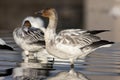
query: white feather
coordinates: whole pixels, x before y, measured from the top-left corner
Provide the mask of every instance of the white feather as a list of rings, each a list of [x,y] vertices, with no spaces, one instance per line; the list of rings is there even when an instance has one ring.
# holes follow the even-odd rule
[[[0,37],[0,45],[6,45],[6,42],[2,39]]]

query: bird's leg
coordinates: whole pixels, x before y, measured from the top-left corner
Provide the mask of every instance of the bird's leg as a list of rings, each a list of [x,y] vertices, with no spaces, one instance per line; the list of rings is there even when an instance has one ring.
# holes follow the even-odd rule
[[[75,68],[74,67],[74,64],[71,64],[71,69]]]
[[[74,70],[74,59],[70,59],[71,66],[70,64],[72,70],[73,68]]]
[[[33,58],[37,60],[37,52],[32,55],[35,57]]]
[[[37,56],[38,52],[34,52],[33,57],[36,62],[38,62],[39,61]]]
[[[29,57],[29,52],[28,51],[24,51],[22,54],[22,56],[24,60],[24,62],[28,63],[29,59],[28,55]]]

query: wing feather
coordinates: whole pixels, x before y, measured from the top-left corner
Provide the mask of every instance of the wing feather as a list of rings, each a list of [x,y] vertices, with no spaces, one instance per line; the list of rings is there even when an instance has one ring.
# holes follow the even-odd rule
[[[28,44],[36,43],[37,44],[38,41],[38,45],[40,42],[44,41],[44,33],[40,29],[31,29],[28,32],[25,32],[18,28],[18,29],[17,29],[14,31],[14,35],[16,35],[17,37],[20,37],[21,39],[24,40],[26,43],[28,43]],[[20,31],[19,31],[20,30]],[[19,33],[20,32],[20,33]]]
[[[61,43],[62,44],[76,46],[80,48],[88,45],[92,44],[92,43],[100,40],[100,38],[87,32],[86,30],[78,29],[66,29],[68,30],[63,30],[57,35],[59,36],[57,36],[55,41],[57,42],[55,43]]]

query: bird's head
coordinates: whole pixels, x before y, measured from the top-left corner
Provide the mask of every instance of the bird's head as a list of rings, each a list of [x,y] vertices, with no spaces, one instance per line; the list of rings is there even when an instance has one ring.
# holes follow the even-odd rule
[[[37,17],[30,16],[26,17],[23,21],[21,26],[23,31],[26,32],[31,31],[32,29],[32,31],[40,29],[40,30],[44,32],[45,31],[44,22],[42,18],[38,17]]]
[[[46,8],[48,9],[44,9],[40,11],[36,12],[36,13],[41,15],[41,16],[50,18],[51,17],[55,15],[56,14],[56,10],[53,8]]]

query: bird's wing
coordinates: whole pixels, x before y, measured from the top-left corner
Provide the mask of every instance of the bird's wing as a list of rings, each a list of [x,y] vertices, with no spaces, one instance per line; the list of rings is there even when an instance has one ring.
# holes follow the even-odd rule
[[[79,48],[92,44],[92,43],[100,40],[100,38],[96,36],[91,34],[85,30],[79,29],[68,29],[66,30],[62,30],[58,35],[57,37],[56,35],[56,41],[55,39],[56,43],[60,43],[66,45],[70,45],[74,47],[79,47]]]
[[[44,39],[44,35],[43,31],[42,31],[39,29],[31,29],[26,33],[25,33],[27,37],[25,38],[29,39],[29,44],[41,44],[39,43],[43,44],[44,43],[45,45]]]
[[[90,31],[86,31],[86,33],[89,33],[94,35],[104,32],[111,31],[109,30],[90,30],[92,31],[88,30]]]
[[[15,40],[17,44],[21,45],[23,43],[21,42],[32,45],[36,45],[43,46],[44,48],[45,44],[44,37],[44,32],[41,30],[40,29],[31,27],[30,30],[29,28],[27,32],[22,30],[22,28],[16,28],[13,32],[14,39],[18,39],[16,40]]]

